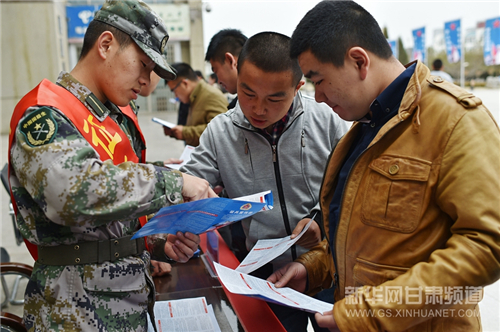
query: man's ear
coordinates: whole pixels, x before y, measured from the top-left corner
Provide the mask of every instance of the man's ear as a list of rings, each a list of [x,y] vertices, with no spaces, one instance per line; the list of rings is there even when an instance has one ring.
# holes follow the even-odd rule
[[[355,46],[348,50],[346,58],[346,61],[355,66],[356,69],[359,73],[361,79],[364,80],[366,77],[371,63],[370,58],[367,52],[363,48]]]
[[[105,60],[110,54],[110,51],[114,48],[117,41],[114,37],[114,35],[109,31],[104,31],[99,37],[96,42],[96,46],[100,57]]]
[[[227,52],[225,54],[225,62],[228,62],[229,66],[234,69],[236,70],[237,68],[237,59],[231,53]]]
[[[305,81],[301,79],[295,88],[294,95],[295,96],[299,90],[305,83]]]

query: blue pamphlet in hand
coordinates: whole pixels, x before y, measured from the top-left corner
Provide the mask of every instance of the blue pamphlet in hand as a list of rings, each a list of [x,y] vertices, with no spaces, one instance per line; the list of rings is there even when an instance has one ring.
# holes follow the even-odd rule
[[[142,227],[131,239],[134,239],[154,234],[163,233],[176,234],[177,231],[199,234],[225,226],[229,224],[251,216],[261,211],[269,210],[273,208],[273,196],[271,191],[266,191],[256,194],[233,199],[225,198],[211,198],[165,207],[159,210],[159,212]]]

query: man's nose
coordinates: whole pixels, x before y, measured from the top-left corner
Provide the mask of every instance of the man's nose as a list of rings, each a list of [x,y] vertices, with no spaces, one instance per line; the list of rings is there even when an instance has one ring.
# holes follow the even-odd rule
[[[141,85],[142,86],[148,87],[151,83],[151,78],[150,80],[151,73],[147,73],[149,74],[142,74],[139,78],[139,82]]]
[[[262,115],[266,114],[267,110],[266,112],[265,104],[264,106],[263,103],[256,103],[253,109],[253,110],[256,115]]]
[[[325,95],[321,90],[321,89],[316,88],[315,91],[315,98],[316,102],[320,103],[322,102],[326,102],[327,100],[326,96]]]

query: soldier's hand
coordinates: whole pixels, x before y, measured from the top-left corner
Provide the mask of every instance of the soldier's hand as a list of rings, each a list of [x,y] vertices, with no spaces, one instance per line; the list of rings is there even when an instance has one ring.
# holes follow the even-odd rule
[[[184,263],[188,261],[192,257],[194,253],[198,248],[200,241],[200,237],[197,235],[189,232],[183,233],[178,231],[176,235],[170,234],[168,235],[164,250],[166,255],[170,258],[178,262]]]
[[[219,197],[215,193],[210,187],[208,182],[205,180],[197,177],[182,173],[184,182],[182,193],[185,202],[194,201],[202,199],[214,197]]]
[[[313,221],[310,226],[305,233],[296,243],[296,244],[301,246],[307,249],[311,249],[312,248],[321,242],[321,230],[317,222]],[[297,225],[293,231],[291,235],[291,239],[293,239],[300,234],[300,233],[311,219],[309,218],[305,218],[300,221]]]
[[[169,164],[180,164],[185,160],[174,158],[170,158],[164,161],[164,165],[167,166]]]
[[[156,261],[157,260],[151,260],[151,264],[152,274],[153,277],[160,276],[162,276],[171,272],[172,267],[169,263]]]

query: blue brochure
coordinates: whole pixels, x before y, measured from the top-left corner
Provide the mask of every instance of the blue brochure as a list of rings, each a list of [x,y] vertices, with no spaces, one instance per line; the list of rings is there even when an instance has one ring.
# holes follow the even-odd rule
[[[233,199],[225,198],[211,198],[165,207],[159,210],[159,212],[144,225],[131,239],[134,239],[154,234],[163,233],[176,234],[177,231],[199,234],[222,227],[229,224],[251,216],[261,211],[269,210],[273,208],[273,196],[271,191],[266,191],[261,193]]]

